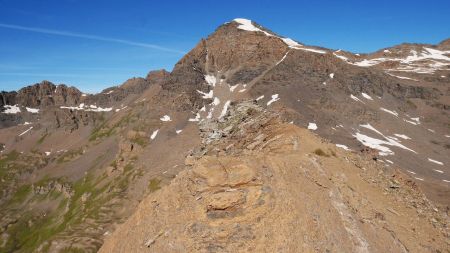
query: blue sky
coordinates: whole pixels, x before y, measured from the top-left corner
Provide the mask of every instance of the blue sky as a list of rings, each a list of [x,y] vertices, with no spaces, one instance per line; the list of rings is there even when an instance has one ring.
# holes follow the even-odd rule
[[[236,0],[218,1],[207,0],[185,1],[157,1],[139,0],[135,1],[97,0],[0,0],[0,90],[12,90],[44,80],[73,85],[86,92],[97,92],[109,86],[117,85],[134,76],[145,76],[149,70],[165,68],[170,71],[174,64],[202,38],[213,32],[217,26],[238,17],[251,19],[281,35],[287,36],[306,44],[315,45],[336,49],[343,49],[355,52],[369,52],[404,42],[437,43],[450,36],[450,1],[402,1],[360,1],[352,0],[330,1],[275,1],[270,0],[250,1]]]

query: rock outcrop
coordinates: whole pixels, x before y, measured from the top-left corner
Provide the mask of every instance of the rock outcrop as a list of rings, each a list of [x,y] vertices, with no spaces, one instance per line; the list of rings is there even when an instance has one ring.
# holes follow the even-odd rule
[[[340,150],[304,129],[280,122],[278,117],[257,109],[248,103],[236,105],[227,118],[219,123],[221,129],[231,129],[228,134],[207,144],[194,155],[197,159],[174,179],[170,185],[147,197],[139,206],[135,214],[107,238],[100,252],[144,252],[149,250],[156,252],[422,252],[426,251],[443,252],[448,246],[446,239],[448,218],[425,199],[411,179],[406,175],[345,151]],[[205,138],[211,138],[212,134],[206,134]]]

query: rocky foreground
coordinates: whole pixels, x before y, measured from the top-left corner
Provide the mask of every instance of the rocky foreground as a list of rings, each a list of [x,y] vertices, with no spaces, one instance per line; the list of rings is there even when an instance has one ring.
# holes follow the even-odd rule
[[[433,206],[418,189],[412,178],[394,169],[379,164],[368,157],[363,157],[338,148],[308,131],[291,124],[282,123],[279,117],[251,103],[241,103],[232,108],[228,116],[219,121],[213,120],[201,123],[204,145],[185,160],[185,168],[168,186],[150,195],[140,203],[136,212],[106,240],[99,252],[418,252],[445,252],[449,250],[448,217]]]

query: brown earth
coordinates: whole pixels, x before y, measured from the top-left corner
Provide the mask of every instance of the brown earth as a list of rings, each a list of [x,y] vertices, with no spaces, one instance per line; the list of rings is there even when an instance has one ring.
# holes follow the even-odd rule
[[[99,252],[217,252],[445,252],[449,246],[446,214],[440,212],[421,194],[413,180],[397,170],[385,167],[376,162],[339,149],[308,131],[289,124],[281,123],[273,116],[254,115],[241,123],[233,126],[230,136],[220,139],[205,147],[208,153],[193,161],[189,158],[186,168],[167,186],[143,200],[139,205],[137,211],[106,240]],[[225,128],[233,122],[233,115],[223,124]]]

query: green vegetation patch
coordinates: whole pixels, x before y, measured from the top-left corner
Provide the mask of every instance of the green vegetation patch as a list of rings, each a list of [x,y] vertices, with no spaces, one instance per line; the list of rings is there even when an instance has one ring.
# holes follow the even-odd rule
[[[74,150],[70,150],[66,152],[65,151],[62,155],[58,157],[57,162],[58,164],[70,161],[79,156],[83,154],[83,148],[81,147],[79,148]]]
[[[154,192],[160,189],[161,189],[160,182],[161,184],[161,180],[157,178],[152,178],[149,182],[148,189],[149,187],[150,192]]]

